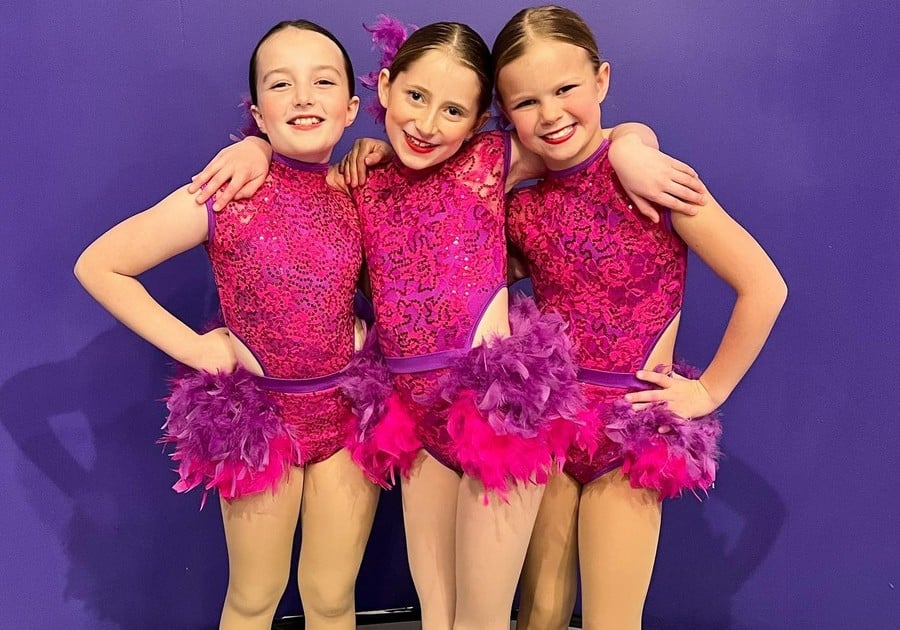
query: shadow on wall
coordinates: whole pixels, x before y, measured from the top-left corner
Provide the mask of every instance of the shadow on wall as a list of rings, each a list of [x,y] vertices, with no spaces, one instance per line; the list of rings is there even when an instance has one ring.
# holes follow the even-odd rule
[[[738,625],[731,613],[732,599],[766,558],[773,546],[786,520],[786,506],[772,485],[740,459],[726,456],[721,467],[718,486],[700,507],[690,496],[666,504],[658,558],[646,607],[644,626],[645,630],[767,630],[758,623],[752,626]],[[713,526],[705,512],[715,510],[717,527]],[[731,513],[727,516],[721,514],[720,506]]]
[[[176,478],[169,461],[155,443],[166,413],[162,398],[169,369],[166,358],[121,325],[99,335],[72,358],[31,368],[14,376],[0,386],[0,420],[30,464],[19,464],[20,482],[37,515],[58,538],[70,561],[64,597],[79,600],[101,621],[110,621],[123,628],[159,628],[170,611],[176,613],[179,627],[208,627],[218,616],[225,587],[227,565],[218,509],[214,502],[200,514],[198,492],[182,498],[170,489]],[[166,304],[190,322],[201,319],[185,315],[185,304],[197,308],[206,286],[197,278]],[[54,499],[48,480],[65,499]],[[75,448],[86,442],[92,447]]]

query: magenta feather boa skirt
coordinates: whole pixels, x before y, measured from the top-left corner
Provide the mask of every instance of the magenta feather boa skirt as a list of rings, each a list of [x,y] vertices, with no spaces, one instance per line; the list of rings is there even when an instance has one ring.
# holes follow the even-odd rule
[[[577,368],[562,318],[555,314],[541,314],[531,299],[515,296],[509,309],[510,337],[492,339],[469,352],[458,360],[441,384],[439,396],[449,404],[448,431],[453,441],[454,451],[464,472],[481,480],[486,490],[504,497],[513,483],[546,483],[555,456],[564,454],[564,443],[570,439],[567,434],[584,402],[576,379]]]
[[[276,401],[269,393],[258,388],[251,373],[240,367],[230,373],[210,373],[182,367],[172,382],[172,389],[166,401],[169,412],[160,443],[175,445],[171,458],[178,463],[179,481],[172,487],[179,492],[186,492],[200,485],[205,489],[201,505],[205,503],[208,491],[215,489],[228,501],[276,487],[289,473],[291,466],[301,464],[301,457],[295,440],[284,423]]]
[[[350,400],[358,420],[357,430],[350,435],[346,444],[353,460],[371,481],[387,489],[395,484],[397,472],[407,476],[422,444],[416,435],[415,423],[396,393],[392,393],[390,374],[380,353],[375,331],[371,330],[367,336],[363,349],[357,353],[346,370],[341,388]]]
[[[698,496],[698,491],[706,493],[714,483],[720,451],[718,445],[722,430],[718,414],[714,412],[700,417],[685,419],[673,413],[663,404],[656,404],[641,410],[633,410],[630,404],[623,400],[615,402],[612,421],[605,423],[605,434],[621,447],[623,459],[622,470],[634,488],[647,488],[657,490],[661,499],[678,497],[687,489]],[[699,371],[688,366],[678,365],[675,371],[690,378],[695,378]]]

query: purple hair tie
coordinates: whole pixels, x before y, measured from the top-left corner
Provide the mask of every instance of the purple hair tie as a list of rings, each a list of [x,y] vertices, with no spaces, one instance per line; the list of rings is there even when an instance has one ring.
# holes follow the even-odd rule
[[[411,32],[418,28],[413,25],[408,25],[397,19],[384,14],[379,14],[373,24],[363,26],[370,33],[374,49],[380,50],[381,54],[378,68],[358,77],[360,81],[366,88],[377,91],[378,77],[381,69],[390,67],[398,51]],[[377,122],[384,123],[385,109],[380,103],[377,97],[366,105],[366,110],[374,116]]]

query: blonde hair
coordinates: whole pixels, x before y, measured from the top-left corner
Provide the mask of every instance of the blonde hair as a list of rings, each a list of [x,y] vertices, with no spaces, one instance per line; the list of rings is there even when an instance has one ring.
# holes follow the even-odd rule
[[[595,38],[590,28],[580,16],[571,10],[554,4],[523,9],[511,18],[497,36],[492,49],[495,82],[502,68],[525,54],[529,42],[541,38],[563,42],[582,48],[586,52],[595,71],[600,69],[602,61]]]

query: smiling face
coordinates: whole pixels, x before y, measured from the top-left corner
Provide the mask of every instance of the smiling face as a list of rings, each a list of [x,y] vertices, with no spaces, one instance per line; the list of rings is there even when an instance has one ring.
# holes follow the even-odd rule
[[[487,115],[478,113],[482,86],[475,72],[449,52],[441,49],[434,49],[427,52],[393,78],[387,70],[381,70],[378,86],[379,99],[385,110],[385,128],[388,139],[401,162],[411,169],[423,169],[440,164],[454,155],[485,121]]]
[[[289,157],[307,162],[327,163],[345,128],[355,120],[359,105],[359,98],[350,96],[349,82],[342,53],[336,44],[320,33],[289,27],[274,33],[261,44],[256,55],[257,102],[251,109],[258,126],[268,137],[274,151]]]
[[[529,41],[523,54],[502,67],[498,75],[497,87],[505,114],[514,125],[520,140],[526,148],[540,156],[551,170],[561,170],[580,163],[592,154],[602,144],[603,134],[600,125],[600,104],[606,96],[609,80],[609,64],[604,62],[595,70],[587,52],[579,46],[551,39],[539,38]]]

